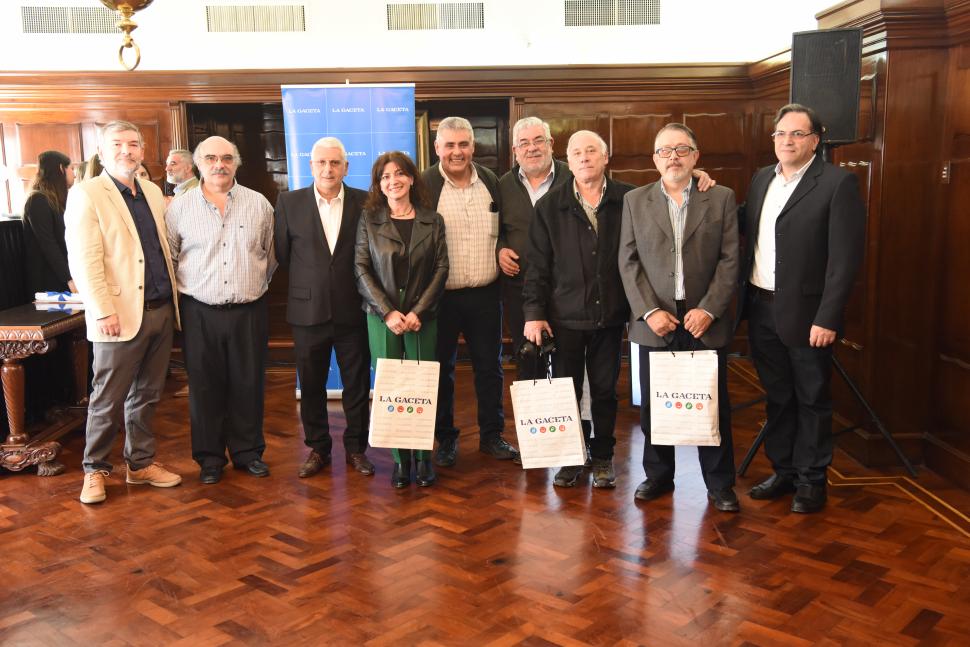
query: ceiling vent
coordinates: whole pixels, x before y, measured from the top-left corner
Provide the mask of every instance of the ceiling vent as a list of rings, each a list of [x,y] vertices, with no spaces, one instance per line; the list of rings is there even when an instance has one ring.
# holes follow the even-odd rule
[[[660,25],[660,0],[565,0],[564,4],[565,12],[565,27],[606,26]]]
[[[207,32],[306,32],[305,5],[206,5]]]
[[[104,6],[21,6],[22,29],[24,34],[115,34],[119,32],[115,24],[119,18]]]
[[[444,2],[442,3],[417,3],[387,4],[387,27],[388,31],[401,30],[425,30],[484,29],[484,2]]]

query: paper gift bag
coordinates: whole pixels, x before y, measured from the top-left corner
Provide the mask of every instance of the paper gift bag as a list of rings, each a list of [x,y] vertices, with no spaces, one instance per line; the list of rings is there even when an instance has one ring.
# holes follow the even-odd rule
[[[680,352],[654,352],[650,354],[650,387],[652,392],[642,406],[649,406],[651,419],[651,442],[656,445],[676,445],[715,446],[720,445],[718,406],[718,363],[716,351],[684,351]]]
[[[511,387],[511,396],[516,424],[516,430],[523,468],[542,468],[584,464],[586,460],[586,449],[583,437],[580,418],[572,380],[568,378],[526,380],[514,382]]]
[[[369,444],[374,447],[429,450],[433,448],[440,364],[434,361],[418,361],[378,358],[376,365],[369,433]]]

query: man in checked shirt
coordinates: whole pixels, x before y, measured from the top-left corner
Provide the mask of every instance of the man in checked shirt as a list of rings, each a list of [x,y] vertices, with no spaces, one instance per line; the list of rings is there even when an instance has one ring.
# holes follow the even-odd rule
[[[189,381],[189,399],[193,458],[201,466],[200,482],[213,485],[221,479],[227,451],[235,467],[257,477],[269,476],[269,467],[261,460],[265,445],[262,429],[265,367],[268,337],[268,320],[265,294],[276,265],[273,244],[273,208],[264,196],[234,181],[241,159],[235,144],[215,135],[199,144],[192,157],[203,178],[200,184],[173,201],[166,214],[169,241],[183,316],[183,349]]]
[[[455,367],[459,334],[463,335],[473,366],[479,430],[479,450],[495,459],[520,461],[519,452],[502,438],[503,427],[502,310],[499,270],[496,251],[499,229],[500,194],[496,175],[473,161],[474,135],[470,121],[460,117],[448,117],[439,122],[434,147],[441,162],[424,171],[423,178],[430,191],[432,204],[444,219],[450,266],[444,294],[439,305],[437,357],[441,365],[435,435],[439,443],[433,460],[440,466],[453,466],[456,462],[459,431],[454,425]]]

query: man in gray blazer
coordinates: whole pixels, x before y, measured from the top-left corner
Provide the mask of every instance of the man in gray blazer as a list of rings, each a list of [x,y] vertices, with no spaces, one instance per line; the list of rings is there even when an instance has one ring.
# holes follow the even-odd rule
[[[718,186],[700,194],[690,176],[700,156],[695,134],[684,124],[672,123],[663,127],[655,138],[654,161],[662,180],[627,193],[624,202],[619,253],[619,269],[631,311],[629,338],[640,346],[641,427],[645,435],[643,464],[647,478],[636,490],[635,499],[650,500],[674,490],[675,447],[651,444],[650,413],[650,353],[665,350],[716,349],[718,356],[718,375],[720,446],[697,448],[709,499],[718,510],[737,512],[740,507],[734,489],[735,476],[726,369],[726,347],[733,335],[732,318],[728,312],[738,273],[739,251],[735,196],[732,190]]]

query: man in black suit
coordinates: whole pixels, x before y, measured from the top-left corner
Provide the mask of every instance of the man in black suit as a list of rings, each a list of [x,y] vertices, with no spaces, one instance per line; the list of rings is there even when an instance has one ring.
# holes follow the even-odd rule
[[[306,444],[312,450],[298,471],[301,478],[309,477],[331,462],[332,439],[329,432],[326,386],[331,354],[334,348],[343,386],[342,401],[346,422],[343,439],[347,463],[362,474],[372,475],[376,469],[366,456],[369,412],[370,359],[365,320],[353,268],[356,230],[366,197],[366,192],[346,186],[343,182],[348,170],[345,148],[339,139],[325,136],[314,144],[311,155],[312,186],[281,194],[276,205],[275,250],[280,265],[289,269],[289,287],[287,321],[292,325],[297,367],[301,383],[301,412]]]
[[[750,186],[745,221],[746,245],[741,290],[742,312],[747,316],[751,353],[767,397],[767,423],[766,452],[775,473],[750,491],[753,499],[773,499],[794,491],[792,512],[809,513],[822,509],[826,501],[826,476],[833,452],[831,382],[832,348],[842,325],[844,312],[863,253],[866,213],[855,176],[822,160],[816,153],[823,127],[813,109],[797,104],[788,104],[778,111],[772,136],[779,164],[758,170]]]

